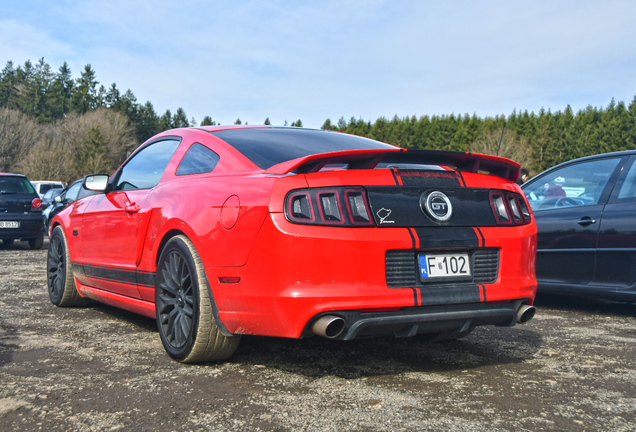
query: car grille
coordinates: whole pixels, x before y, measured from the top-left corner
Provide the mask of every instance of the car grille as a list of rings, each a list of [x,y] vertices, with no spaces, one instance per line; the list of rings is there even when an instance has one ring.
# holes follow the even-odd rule
[[[419,271],[417,263],[417,254],[422,251],[406,250],[390,250],[386,252],[385,259],[386,279],[388,287],[393,288],[424,286],[419,279]],[[471,257],[473,276],[472,283],[477,284],[493,283],[497,279],[499,263],[499,248],[481,248],[470,251],[468,251]],[[448,284],[457,284],[457,281],[449,281]]]

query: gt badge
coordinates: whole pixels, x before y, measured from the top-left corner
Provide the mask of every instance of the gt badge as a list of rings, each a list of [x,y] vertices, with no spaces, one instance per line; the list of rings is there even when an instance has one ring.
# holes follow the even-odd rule
[[[423,211],[435,220],[441,222],[446,222],[452,217],[452,205],[448,197],[443,193],[439,191],[434,191],[427,195],[423,194],[420,199],[420,204]]]

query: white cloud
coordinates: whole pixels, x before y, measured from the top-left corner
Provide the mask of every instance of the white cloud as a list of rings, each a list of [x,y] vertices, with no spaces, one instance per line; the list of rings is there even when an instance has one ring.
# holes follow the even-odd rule
[[[141,102],[152,101],[158,112],[182,107],[199,121],[205,114],[229,124],[237,118],[260,124],[267,116],[276,124],[301,118],[306,125],[319,127],[327,117],[354,116],[374,121],[379,116],[467,113],[482,115],[509,114],[513,108],[537,110],[543,107],[562,110],[568,102],[577,109],[589,104],[606,105],[612,96],[629,102],[636,92],[633,72],[636,61],[636,26],[632,25],[636,4],[630,1],[593,2],[589,1],[513,3],[507,2],[444,2],[338,1],[306,2],[269,1],[231,2],[188,1],[184,2],[112,0],[108,2],[68,1],[49,6],[15,8],[0,25],[0,49],[6,60],[21,61],[43,57],[55,68],[66,59],[77,76],[84,64],[91,63],[105,87],[115,81],[121,89],[131,88]],[[24,36],[22,43],[8,45],[16,33]]]

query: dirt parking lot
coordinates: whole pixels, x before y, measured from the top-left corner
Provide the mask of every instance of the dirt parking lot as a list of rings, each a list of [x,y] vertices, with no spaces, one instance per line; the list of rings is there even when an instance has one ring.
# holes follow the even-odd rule
[[[164,353],[153,320],[98,304],[84,309],[62,309],[51,306],[46,289],[45,266],[46,250],[32,252],[24,242],[0,246],[0,430],[88,431],[117,430],[154,431],[237,430],[312,430],[329,431],[422,430],[447,431],[636,430],[636,305],[540,296],[536,318],[528,324],[509,328],[480,327],[464,340],[436,344],[414,339],[381,338],[340,343],[315,337],[304,341],[245,336],[236,354],[226,363],[189,366],[174,362]]]

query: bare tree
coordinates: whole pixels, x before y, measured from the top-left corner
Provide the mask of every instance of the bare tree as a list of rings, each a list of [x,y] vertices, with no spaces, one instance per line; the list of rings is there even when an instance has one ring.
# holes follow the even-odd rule
[[[16,165],[16,168],[30,178],[44,180],[48,179],[64,181],[69,183],[90,173],[112,173],[125,159],[128,154],[138,145],[133,127],[127,117],[112,110],[101,108],[82,115],[71,115],[45,128],[39,140],[32,148],[28,155]]]
[[[18,111],[6,109],[0,109],[0,171],[6,172],[11,170],[17,162],[24,158],[29,151],[42,137],[42,127],[22,113]]]
[[[515,161],[523,167],[528,167],[531,161],[531,154],[530,147],[526,139],[513,131],[505,129],[502,137],[501,130],[493,131],[484,131],[470,147],[471,152],[493,155],[498,155]]]

